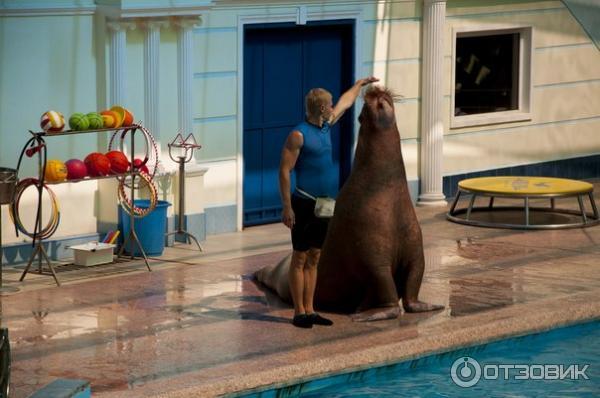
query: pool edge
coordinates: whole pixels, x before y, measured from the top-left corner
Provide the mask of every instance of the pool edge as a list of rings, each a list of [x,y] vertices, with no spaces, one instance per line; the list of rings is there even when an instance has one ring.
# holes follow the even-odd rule
[[[526,303],[517,304],[476,314],[447,319],[443,322],[423,323],[419,324],[417,337],[379,345],[365,349],[329,356],[323,359],[305,361],[262,371],[222,378],[218,380],[156,395],[160,397],[217,396],[235,397],[243,393],[248,393],[292,385],[305,380],[318,378],[333,374],[350,372],[370,367],[426,356],[522,335],[536,333],[589,321],[600,319],[600,305],[593,291],[571,295],[567,295]],[[379,334],[393,334],[394,331],[383,331]],[[268,356],[261,361],[269,361]]]

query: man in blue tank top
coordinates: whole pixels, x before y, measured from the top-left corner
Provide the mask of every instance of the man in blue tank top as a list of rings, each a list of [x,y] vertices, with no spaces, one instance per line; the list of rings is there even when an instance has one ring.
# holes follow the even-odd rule
[[[316,88],[309,91],[305,98],[306,120],[295,127],[289,135],[282,151],[279,173],[280,193],[283,207],[282,221],[291,230],[293,251],[289,275],[290,292],[294,303],[294,311],[293,326],[309,328],[314,324],[330,326],[333,322],[321,316],[314,311],[313,300],[317,279],[317,266],[327,229],[328,219],[314,216],[315,197],[326,197],[335,198],[338,191],[337,177],[339,170],[334,168],[330,129],[355,102],[363,86],[378,81],[374,76],[357,80],[352,87],[341,96],[337,103],[333,107],[332,96],[326,89]],[[296,190],[291,194],[290,174],[293,169],[296,173]]]

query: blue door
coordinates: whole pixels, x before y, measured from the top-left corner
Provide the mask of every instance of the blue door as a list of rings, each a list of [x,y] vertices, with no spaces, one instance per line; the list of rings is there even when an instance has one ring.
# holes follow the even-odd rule
[[[243,198],[244,226],[280,222],[281,206],[278,184],[278,171],[282,147],[292,128],[304,119],[304,97],[307,91],[314,87],[322,87],[332,92],[334,104],[343,91],[352,86],[354,73],[353,34],[354,28],[351,21],[337,21],[333,23],[321,23],[298,26],[291,24],[250,25],[245,28],[244,67],[243,153],[244,157]],[[348,175],[350,170],[353,123],[353,114],[349,110],[332,130],[332,142],[334,153],[334,161],[339,168],[340,186]]]

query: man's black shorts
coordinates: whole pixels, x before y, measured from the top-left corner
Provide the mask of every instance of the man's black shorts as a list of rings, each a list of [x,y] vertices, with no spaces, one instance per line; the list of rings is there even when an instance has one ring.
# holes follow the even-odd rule
[[[312,248],[320,249],[324,242],[326,235],[329,219],[325,218],[317,218],[314,214],[315,201],[311,199],[301,197],[294,194],[291,199],[292,208],[295,214],[295,223],[292,229],[292,241],[293,249],[297,251],[306,251]]]

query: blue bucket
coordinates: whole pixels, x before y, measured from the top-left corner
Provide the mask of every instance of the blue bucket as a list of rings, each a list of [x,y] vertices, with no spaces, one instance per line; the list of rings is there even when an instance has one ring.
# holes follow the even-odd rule
[[[158,256],[162,255],[165,245],[165,237],[167,222],[167,209],[172,203],[158,200],[155,209],[146,216],[142,218],[135,218],[135,231],[137,236],[144,251],[147,256]],[[130,231],[130,215],[119,205],[119,228],[123,234],[123,242],[128,238]],[[148,208],[150,204],[150,200],[142,199],[138,199],[134,201],[135,207]],[[134,250],[133,255],[138,256],[142,256],[138,246],[134,242],[133,246]],[[131,255],[131,242],[128,243],[124,250]]]

